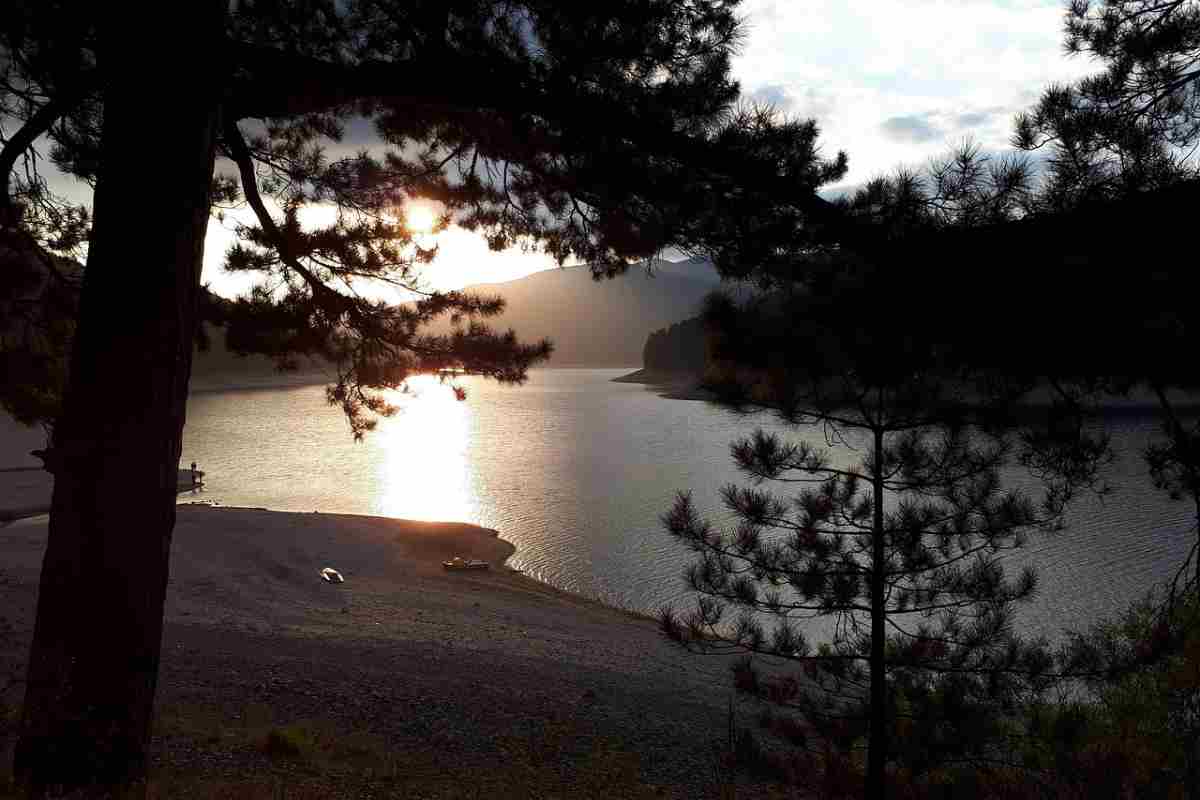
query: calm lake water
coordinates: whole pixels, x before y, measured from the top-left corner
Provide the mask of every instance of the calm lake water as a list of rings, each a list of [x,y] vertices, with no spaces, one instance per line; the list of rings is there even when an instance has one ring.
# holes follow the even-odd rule
[[[467,378],[468,401],[454,402],[448,388],[430,380],[398,400],[403,410],[356,445],[339,411],[325,404],[321,386],[193,394],[184,441],[184,465],[195,459],[208,474],[206,490],[180,499],[298,511],[348,512],[418,519],[465,521],[493,528],[518,548],[509,565],[563,589],[645,612],[689,600],[680,576],[691,555],[662,531],[657,517],[669,507],[676,489],[691,489],[700,507],[718,511],[718,487],[739,477],[728,456],[728,442],[760,425],[783,429],[768,416],[739,417],[704,403],[662,399],[642,385],[611,382],[622,370],[536,370],[524,387],[507,387]],[[1016,560],[1034,562],[1042,578],[1038,599],[1019,616],[1024,629],[1051,634],[1115,610],[1172,574],[1190,547],[1192,520],[1187,503],[1173,503],[1150,487],[1139,453],[1157,429],[1152,419],[1124,418],[1112,423],[1119,458],[1105,473],[1115,492],[1102,500],[1086,495],[1070,513],[1068,530],[1051,538],[1035,536]]]

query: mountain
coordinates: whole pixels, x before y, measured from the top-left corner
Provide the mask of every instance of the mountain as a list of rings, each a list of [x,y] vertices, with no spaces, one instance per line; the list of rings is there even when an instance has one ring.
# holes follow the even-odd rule
[[[594,281],[586,266],[545,270],[508,283],[473,285],[468,290],[486,294],[498,294],[508,302],[504,314],[486,322],[500,331],[512,327],[523,340],[552,339],[556,348],[550,366],[631,366],[641,364],[644,344],[651,332],[696,315],[705,296],[717,288],[720,281],[711,263],[698,259],[678,262],[654,261],[649,272],[644,265],[632,267],[626,274],[610,280]]]
[[[650,273],[644,266],[633,267],[625,275],[609,280],[594,282],[586,266],[547,270],[514,281],[466,287],[469,291],[501,295],[508,302],[504,314],[487,322],[496,329],[514,328],[522,339],[532,341],[548,336],[557,345],[550,366],[633,366],[641,363],[648,334],[696,314],[704,297],[719,285],[719,278],[710,262],[701,260],[653,262]],[[226,349],[223,329],[204,324],[212,347],[195,353],[191,386],[197,391],[323,383],[333,380],[331,366],[302,359],[298,372],[279,373],[270,359],[262,356],[239,357]],[[449,331],[449,322],[443,321],[432,326],[433,331]]]

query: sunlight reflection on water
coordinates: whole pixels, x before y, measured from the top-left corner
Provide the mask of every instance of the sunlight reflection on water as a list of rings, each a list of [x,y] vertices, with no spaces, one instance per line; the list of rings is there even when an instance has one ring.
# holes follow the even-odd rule
[[[388,399],[400,409],[396,415],[382,421],[374,435],[381,454],[377,468],[380,491],[373,499],[373,512],[384,516],[431,521],[473,521],[478,519],[478,495],[471,484],[467,461],[468,435],[468,418],[472,410],[466,403],[456,400],[450,387],[429,376],[420,376],[410,381],[411,392],[393,392]]]

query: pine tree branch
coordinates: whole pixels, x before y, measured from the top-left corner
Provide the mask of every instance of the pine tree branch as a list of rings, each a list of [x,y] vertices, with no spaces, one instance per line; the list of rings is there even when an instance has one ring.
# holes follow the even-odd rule
[[[0,149],[0,232],[16,250],[38,261],[50,279],[72,291],[78,291],[78,280],[67,276],[59,268],[53,256],[45,250],[32,234],[21,225],[20,211],[13,202],[11,195],[11,177],[17,161],[26,150],[64,114],[70,111],[79,97],[71,91],[65,91],[44,103]]]
[[[0,153],[0,226],[6,228],[17,225],[16,212],[10,196],[11,174],[19,157],[64,114],[70,111],[77,99],[75,95],[69,92],[63,92],[50,99],[22,124],[21,128],[5,143]]]
[[[724,655],[734,652],[753,653],[793,662],[860,662],[868,660],[866,656],[850,653],[832,653],[808,655],[782,653],[769,646],[755,645],[732,638],[719,632],[715,625],[705,625],[705,634],[703,640],[683,645],[691,650],[688,644],[695,644],[695,652]]]
[[[1200,80],[1200,69],[1184,73],[1162,87],[1152,96],[1147,100],[1139,105],[1133,106],[1141,94],[1140,92],[1131,93],[1117,103],[1114,107],[1132,106],[1121,113],[1127,117],[1136,117],[1146,113],[1150,109],[1166,98],[1175,91],[1185,86],[1189,83]]]
[[[768,475],[760,471],[752,470],[744,470],[753,477],[774,482],[804,484],[817,484],[824,483],[831,476],[835,476],[860,480],[866,480],[868,476],[860,472],[829,467],[810,467],[799,464],[782,467],[783,472],[800,471],[825,476],[821,478],[789,478],[773,475]]]
[[[889,608],[887,612],[889,619],[889,624],[893,624],[889,618],[894,615],[928,614],[929,612],[964,608],[976,605],[980,602],[977,598],[964,597],[959,599],[943,603],[931,604],[918,607],[914,606],[903,609]],[[943,593],[950,594],[958,593],[949,590]]]
[[[344,311],[354,306],[353,300],[332,289],[299,262],[266,207],[259,192],[253,158],[234,119],[226,119],[224,126],[224,141],[233,160],[238,167],[244,194],[261,227],[275,245],[282,262],[302,277],[309,286],[314,296],[330,302],[332,308]]]
[[[459,53],[425,55],[405,61],[341,64],[242,43],[230,43],[229,55],[246,77],[234,85],[227,106],[230,119],[283,117],[348,108],[357,103],[369,103],[374,107],[424,107],[454,113],[495,112],[514,119],[528,115],[561,122],[596,136],[629,143],[641,152],[670,153],[677,163],[684,164],[697,176],[720,182],[755,181],[793,195],[793,205],[826,226],[856,226],[834,205],[812,193],[796,196],[796,190],[751,153],[727,148],[702,136],[680,133],[675,121],[658,111],[653,98],[647,94],[646,102],[631,106],[628,98],[615,98],[574,85],[555,86],[534,82],[526,71],[500,59],[475,58]],[[460,80],[463,74],[472,74],[472,81]]]
[[[494,63],[482,69],[465,57],[456,63],[430,57],[393,62],[365,61],[355,64],[340,64],[313,57],[243,42],[229,42],[226,54],[246,77],[234,82],[227,103],[229,118],[233,121],[249,118],[265,119],[291,117],[331,111],[369,99],[384,98],[396,104],[438,107],[449,110],[466,111],[484,107],[489,88],[497,90],[496,98],[521,98],[520,85],[497,86]],[[420,90],[398,94],[397,87],[416,88]],[[460,80],[463,74],[474,75],[471,81]]]
[[[782,603],[777,606],[784,611],[809,611],[825,613],[842,613],[851,612],[870,613],[870,607],[851,603],[837,603],[831,610],[829,606],[824,604]],[[737,607],[749,607],[768,613],[773,613],[765,601],[759,600],[749,603],[745,602],[741,597],[734,592],[724,592],[709,588],[696,590],[704,595],[726,601]]]
[[[942,561],[932,563],[929,567],[922,568],[921,572],[939,570],[977,555],[981,552],[994,548],[989,542],[985,541],[968,548],[961,549],[960,554]],[[886,576],[904,576],[913,574],[911,570],[900,569],[893,571],[885,571]],[[901,583],[896,581],[889,581],[889,584],[902,589]],[[928,534],[935,536],[939,534]],[[953,534],[957,539],[957,534]]]

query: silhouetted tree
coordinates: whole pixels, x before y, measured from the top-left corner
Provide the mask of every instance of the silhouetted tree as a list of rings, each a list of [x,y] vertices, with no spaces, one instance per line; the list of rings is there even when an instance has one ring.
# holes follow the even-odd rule
[[[947,230],[975,229],[1021,219],[1035,210],[1038,193],[1035,170],[1029,159],[1021,154],[997,156],[986,154],[976,142],[967,139],[946,154],[933,159],[924,170],[899,169],[893,175],[876,178],[839,203],[851,216],[868,224],[875,235],[872,245],[883,239],[893,242],[930,234],[944,234]],[[845,245],[853,249],[857,243],[849,240]]]
[[[783,493],[728,485],[721,498],[737,522],[726,530],[701,520],[686,494],[663,520],[669,531],[699,552],[701,561],[688,571],[689,585],[703,597],[689,616],[663,615],[665,632],[686,644],[705,649],[729,647],[806,664],[803,675],[743,667],[737,685],[805,716],[820,737],[848,751],[861,738],[869,738],[867,797],[885,796],[885,764],[896,760],[917,774],[942,761],[995,757],[981,731],[1002,722],[993,715],[1021,701],[1028,680],[1051,666],[1043,650],[1024,646],[1011,636],[1011,605],[1030,598],[1036,585],[1031,569],[1009,581],[998,558],[1037,528],[1055,529],[1075,485],[1066,479],[1054,483],[1038,505],[1018,491],[1002,491],[998,471],[1015,460],[1039,465],[1036,437],[1015,441],[1014,424],[992,412],[1012,402],[1020,387],[996,387],[964,380],[896,326],[882,339],[825,318],[806,300],[770,310],[714,306],[708,313],[725,329],[789,326],[788,342],[807,345],[811,361],[802,368],[738,354],[741,378],[716,387],[730,403],[774,407],[790,423],[823,433],[832,451],[760,432],[731,446],[735,464],[757,484],[777,483]],[[801,629],[804,619],[833,617],[833,634],[816,644]]]
[[[1049,147],[1048,173],[1035,205],[1047,211],[1071,211],[1094,200],[1129,198],[1127,220],[1130,230],[1166,222],[1145,193],[1170,189],[1170,203],[1193,207],[1200,199],[1200,165],[1194,157],[1200,141],[1200,3],[1190,0],[1155,2],[1148,0],[1071,0],[1064,25],[1067,53],[1090,56],[1104,63],[1104,70],[1073,85],[1050,86],[1032,111],[1018,116],[1013,143],[1027,150]],[[1120,333],[1134,343],[1121,349],[1137,353],[1137,364],[1119,363],[1092,371],[1090,382],[1113,393],[1124,393],[1137,386],[1148,387],[1158,400],[1163,418],[1164,441],[1150,445],[1146,454],[1153,482],[1176,499],[1189,498],[1196,507],[1195,522],[1200,527],[1200,429],[1182,419],[1172,398],[1178,390],[1192,391],[1199,385],[1191,365],[1181,363],[1173,354],[1189,347],[1194,330],[1192,303],[1176,304],[1169,295],[1189,291],[1167,265],[1154,264],[1154,270],[1171,278],[1154,280],[1159,296],[1144,304],[1127,302],[1126,316],[1140,323]],[[1172,603],[1181,577],[1200,591],[1200,558],[1194,545],[1165,598]],[[1158,260],[1149,249],[1145,246],[1142,260]]]
[[[48,434],[60,410],[61,398],[66,379],[66,365],[78,304],[79,274],[68,259],[58,259],[55,274],[48,274],[39,261],[10,250],[0,258],[6,268],[0,269],[0,280],[7,284],[0,288],[0,374],[6,375],[0,394],[0,406],[23,425],[41,424]]]
[[[845,170],[845,158],[819,160],[813,123],[782,121],[765,110],[731,108],[738,86],[729,78],[729,57],[739,31],[734,2],[652,0],[613,7],[543,2],[312,0],[292,3],[210,0],[164,9],[143,3],[108,6],[22,0],[7,7],[0,25],[3,119],[18,126],[0,148],[0,226],[7,247],[37,257],[87,248],[81,303],[49,467],[56,477],[16,769],[35,797],[55,788],[134,785],[142,777],[157,674],[178,462],[197,313],[203,240],[211,204],[244,200],[256,215],[227,256],[227,267],[261,274],[259,288],[226,310],[231,349],[269,354],[285,364],[296,354],[322,355],[341,365],[330,394],[360,435],[388,405],[376,389],[394,387],[412,372],[452,366],[514,383],[550,352],[548,343],[524,344],[479,322],[501,309],[497,299],[428,290],[419,275],[435,254],[418,247],[399,207],[416,195],[442,203],[447,220],[484,233],[494,248],[531,240],[559,259],[585,259],[598,275],[611,275],[667,246],[730,238],[719,219],[763,204],[782,181],[802,197]],[[46,139],[57,168],[95,186],[91,212],[57,200],[37,170],[37,144]],[[322,148],[364,120],[381,150],[331,159]],[[334,221],[314,229],[300,225],[302,208],[320,202],[336,208]],[[469,320],[451,336],[424,335],[423,324],[441,313]],[[374,300],[365,288],[382,283],[416,295],[403,307]]]
[[[990,736],[1028,690],[1040,690],[1054,661],[1042,645],[1022,643],[1011,634],[1012,606],[1031,597],[1036,585],[1032,571],[1007,579],[999,557],[1036,530],[1057,530],[1066,504],[1080,486],[1096,486],[1097,467],[1107,458],[1107,439],[1087,434],[1077,387],[1052,381],[1040,414],[1019,405],[1036,387],[1047,388],[1043,360],[1016,361],[992,319],[977,314],[993,287],[984,279],[956,292],[952,273],[935,265],[879,263],[878,240],[857,254],[852,248],[794,253],[792,270],[775,261],[756,275],[768,292],[745,303],[714,296],[705,313],[715,360],[706,385],[735,410],[772,409],[785,421],[824,436],[828,449],[759,432],[732,445],[734,462],[757,486],[724,488],[721,499],[735,521],[726,528],[701,519],[687,493],[663,519],[666,528],[701,555],[686,577],[700,597],[694,613],[664,612],[663,631],[689,647],[759,653],[804,666],[802,673],[745,663],[736,674],[737,686],[804,716],[811,728],[777,721],[776,726],[802,740],[813,734],[845,756],[867,742],[866,797],[881,798],[887,793],[886,765],[895,762],[918,774],[942,761],[997,758]],[[1019,160],[991,165],[969,145],[921,175],[905,174],[871,184],[844,205],[901,248],[916,238],[982,228],[1021,216],[1030,174]],[[1026,467],[1042,480],[1040,498],[1001,487],[1000,472],[1009,465]],[[805,619],[830,618],[831,634],[815,643],[800,629]],[[1015,299],[997,291],[996,302]]]
[[[1048,183],[1041,199],[1053,210],[1063,210],[1090,199],[1121,197],[1133,192],[1154,189],[1197,174],[1193,150],[1200,136],[1200,4],[1192,0],[1099,0],[1070,0],[1065,23],[1065,51],[1090,56],[1103,62],[1104,70],[1072,85],[1053,85],[1045,91],[1035,109],[1018,117],[1013,143],[1027,151],[1050,146]]]
[[[670,371],[689,372],[698,376],[704,371],[706,360],[706,337],[702,321],[698,318],[692,318],[671,325],[653,332],[649,335],[643,350],[643,364],[646,368]]]

